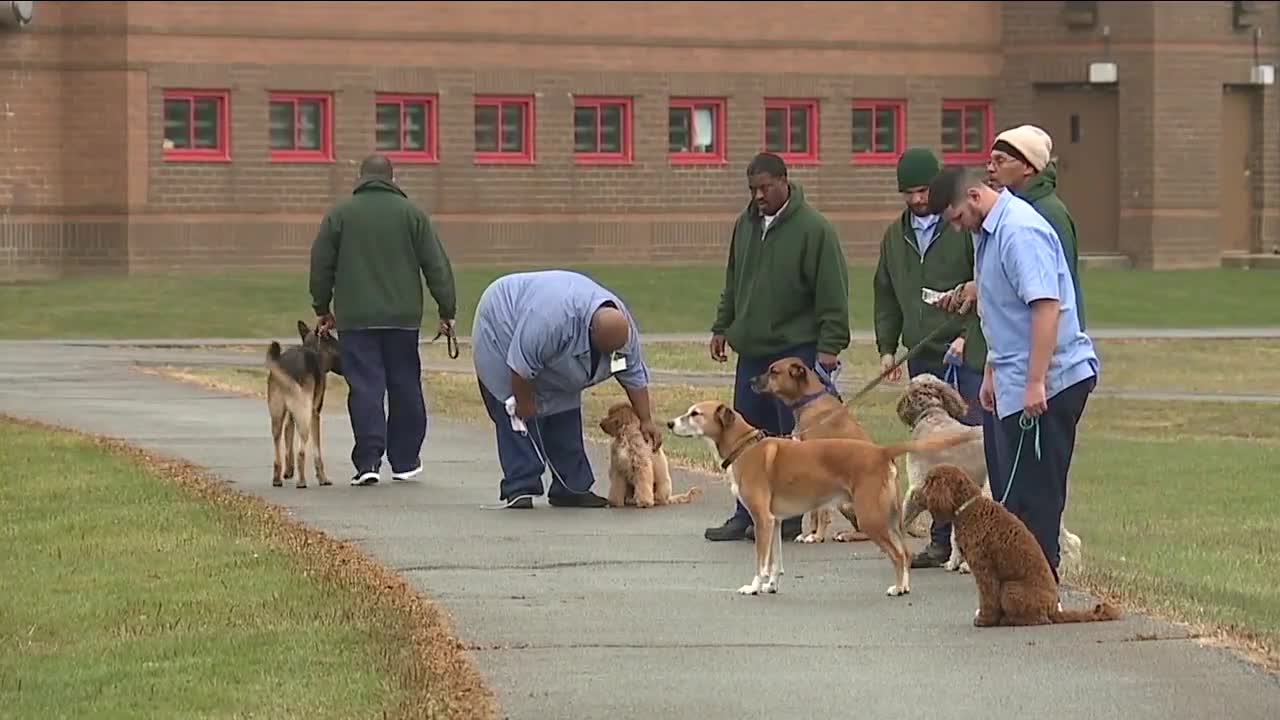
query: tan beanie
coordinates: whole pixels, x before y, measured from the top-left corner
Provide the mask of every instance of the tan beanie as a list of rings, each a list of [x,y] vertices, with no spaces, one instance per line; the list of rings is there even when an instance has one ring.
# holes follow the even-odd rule
[[[991,150],[999,150],[1023,160],[1037,172],[1041,172],[1050,160],[1052,152],[1052,140],[1048,133],[1035,125],[1022,125],[1004,131],[998,135]]]

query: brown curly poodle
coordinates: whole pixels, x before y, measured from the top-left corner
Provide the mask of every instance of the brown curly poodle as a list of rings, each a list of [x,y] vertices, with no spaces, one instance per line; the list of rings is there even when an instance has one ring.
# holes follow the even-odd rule
[[[1089,610],[1062,610],[1058,600],[1057,584],[1041,549],[1026,525],[1000,504],[982,494],[977,484],[957,465],[941,464],[929,470],[923,482],[908,496],[905,511],[907,523],[926,508],[936,520],[953,522],[956,540],[971,569],[978,589],[979,605],[974,621],[976,627],[1040,625],[1054,623],[1118,620],[1120,613],[1115,607],[1102,602]]]
[[[642,508],[672,504],[687,504],[702,493],[701,488],[696,486],[681,494],[671,495],[672,485],[667,458],[663,449],[654,450],[642,434],[638,417],[629,403],[622,402],[612,405],[599,423],[600,430],[611,437],[609,477],[611,482],[608,498],[611,507],[630,505]]]

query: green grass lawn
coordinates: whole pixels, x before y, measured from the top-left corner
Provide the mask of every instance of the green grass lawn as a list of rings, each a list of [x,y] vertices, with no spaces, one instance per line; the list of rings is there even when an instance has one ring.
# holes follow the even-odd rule
[[[1083,538],[1086,570],[1070,580],[1097,591],[1117,594],[1141,607],[1166,613],[1189,622],[1216,625],[1256,639],[1280,653],[1280,545],[1280,504],[1274,489],[1275,468],[1280,466],[1280,407],[1272,404],[1134,401],[1094,397],[1087,409],[1073,466],[1068,526]],[[431,412],[469,423],[488,423],[471,376],[457,373],[431,372],[424,381]],[[166,369],[170,377],[249,394],[261,392],[262,371],[255,368],[204,368],[194,370]],[[698,399],[731,400],[731,388],[668,384],[651,388],[658,418],[674,417]],[[889,442],[908,436],[893,414],[893,395],[878,393],[857,409],[858,417],[878,441]],[[664,446],[675,464],[717,474],[717,464],[703,443],[668,436]],[[585,432],[592,441],[606,441],[595,423],[610,403],[626,400],[617,385],[608,382],[585,393]],[[327,406],[341,412],[347,391],[341,380],[334,380]],[[697,482],[720,482],[712,477]]]
[[[0,465],[8,469],[0,490],[3,524],[0,531],[0,713],[8,717],[223,717],[326,718],[416,716],[429,706],[440,712],[451,706],[440,681],[422,674],[406,657],[413,654],[413,631],[402,612],[375,592],[325,580],[319,566],[337,559],[302,560],[259,517],[207,502],[145,464],[78,435],[44,430],[0,418]],[[309,552],[333,551],[315,543]]]
[[[242,271],[166,276],[100,277],[0,286],[0,306],[9,310],[0,329],[0,338],[113,338],[270,337],[291,335],[297,318],[311,320],[306,268],[302,265],[294,272],[256,272]],[[1090,269],[1082,272],[1089,322],[1094,327],[1270,326],[1280,324],[1273,304],[1260,300],[1273,294],[1280,274],[1251,270],[1216,269],[1160,272]],[[713,317],[724,275],[719,265],[607,266],[576,266],[619,293],[632,308],[645,332],[706,332]],[[457,271],[460,334],[468,335],[475,303],[487,282],[516,268],[460,267]],[[850,269],[852,323],[858,331],[872,328],[871,267],[857,266]],[[434,305],[428,297],[426,325],[433,328]]]

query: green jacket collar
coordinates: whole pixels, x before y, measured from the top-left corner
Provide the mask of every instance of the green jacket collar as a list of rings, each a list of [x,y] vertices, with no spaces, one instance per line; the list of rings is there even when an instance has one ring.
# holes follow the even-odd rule
[[[363,192],[379,191],[384,192],[392,192],[407,198],[407,196],[400,187],[393,182],[379,177],[370,177],[358,180],[353,190],[353,194],[359,194]]]
[[[776,227],[799,211],[806,203],[803,187],[793,181],[789,181],[790,194],[786,203],[776,218],[772,227]],[[754,201],[749,201],[746,210],[749,218],[754,222],[760,222],[763,218]]]
[[[1034,203],[1056,192],[1057,176],[1055,162],[1049,162],[1041,172],[1030,177],[1025,185],[1014,194],[1030,203]]]

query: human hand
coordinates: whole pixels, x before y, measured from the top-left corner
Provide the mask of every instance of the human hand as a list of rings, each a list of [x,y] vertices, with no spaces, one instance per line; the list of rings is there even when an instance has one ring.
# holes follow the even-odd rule
[[[891,382],[897,382],[901,380],[902,376],[902,365],[895,367],[896,359],[893,354],[885,354],[880,357],[881,374],[888,372],[885,378]]]
[[[439,323],[438,328],[438,332],[440,335],[447,336],[451,334],[456,321],[452,319],[444,320],[443,318]]]
[[[1047,411],[1046,387],[1043,381],[1028,381],[1024,390],[1023,407],[1023,412],[1028,416],[1034,418],[1039,416]]]
[[[724,335],[716,334],[710,338],[709,348],[710,356],[715,362],[727,362],[726,348],[727,340]]]
[[[662,434],[652,419],[641,421],[640,428],[641,433],[655,451],[661,449],[663,438]]]
[[[520,394],[516,394],[516,408],[515,406],[516,415],[522,420],[531,420],[536,414],[536,405],[532,395],[526,398],[521,398]]]
[[[823,368],[829,372],[835,369],[835,368],[839,363],[838,357],[834,354],[823,352],[817,352],[817,362],[824,367]]]
[[[979,398],[981,406],[988,412],[995,412],[994,382],[991,375],[987,374],[984,379],[980,389]]]
[[[950,343],[949,352],[957,357],[963,357],[965,342],[964,337],[957,337]]]
[[[944,295],[938,304],[946,311],[962,315],[967,314],[976,302],[977,296],[976,283],[972,281],[967,281]]]
[[[316,334],[327,334],[333,329],[336,323],[334,316],[330,312],[317,316]]]

